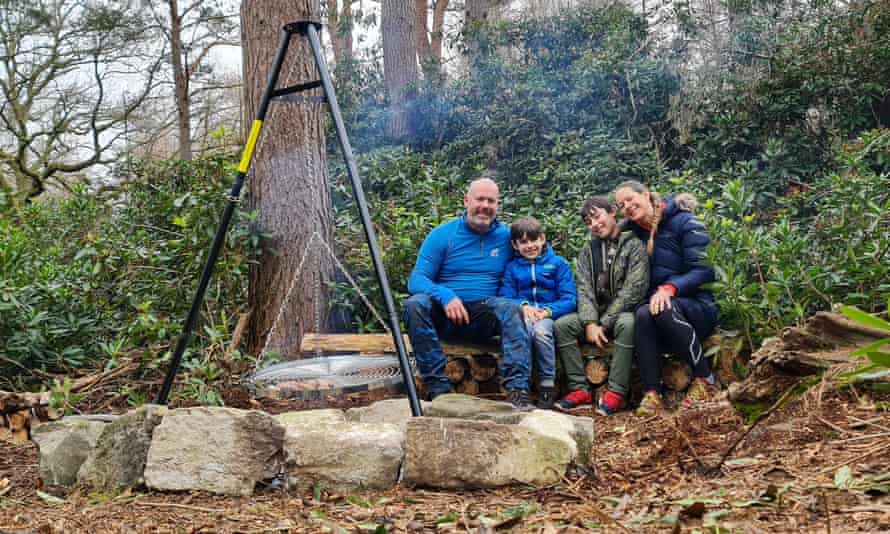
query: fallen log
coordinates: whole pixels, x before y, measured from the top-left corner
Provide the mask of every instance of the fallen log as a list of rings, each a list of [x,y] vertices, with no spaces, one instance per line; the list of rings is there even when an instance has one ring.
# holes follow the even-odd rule
[[[392,336],[388,334],[339,334],[305,333],[301,342],[300,351],[305,354],[312,354],[317,352],[331,354],[343,353],[376,354],[395,353],[396,351]],[[444,354],[451,356],[471,356],[479,354],[500,354],[500,346],[495,344],[487,345],[442,342],[441,344]],[[408,336],[403,335],[407,352],[413,352]]]
[[[751,373],[745,380],[729,386],[729,399],[738,402],[761,402],[770,401],[777,398],[792,385],[798,382],[801,377],[816,376],[837,365],[847,365],[855,363],[856,359],[850,356],[850,352],[863,345],[886,336],[884,332],[859,325],[836,313],[820,312],[808,319],[802,327],[785,328],[780,337],[767,339],[750,359]]]

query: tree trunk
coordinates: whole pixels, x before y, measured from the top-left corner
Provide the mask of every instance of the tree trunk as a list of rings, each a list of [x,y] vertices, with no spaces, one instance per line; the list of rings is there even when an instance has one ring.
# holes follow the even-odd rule
[[[417,43],[417,54],[421,65],[431,60],[432,55],[431,45],[428,33],[428,0],[415,0],[415,32]]]
[[[168,0],[171,23],[170,32],[171,54],[171,62],[174,78],[175,97],[177,112],[179,155],[180,159],[188,161],[192,160],[191,139],[191,118],[190,101],[188,89],[188,75],[183,58],[182,31],[182,19],[178,7],[178,0]]]
[[[472,31],[485,24],[496,24],[501,18],[503,8],[510,3],[506,0],[475,0],[467,2],[466,8],[465,27]]]
[[[442,57],[442,51],[443,33],[445,14],[450,0],[435,0],[432,28],[430,35],[430,43],[433,57],[437,63],[441,65]]]
[[[265,347],[284,356],[298,353],[303,332],[323,330],[327,323],[326,285],[333,277],[333,262],[322,256],[323,250],[317,243],[307,249],[307,244],[315,231],[329,244],[332,240],[331,202],[325,163],[325,141],[322,117],[326,108],[316,104],[297,104],[274,100],[265,119],[248,177],[250,209],[258,211],[257,225],[271,236],[263,241],[264,252],[258,264],[251,267],[249,279],[249,300],[252,311],[248,334],[249,353],[257,354]],[[319,0],[292,0],[286,3],[272,0],[244,0],[241,7],[242,34],[245,124],[251,123],[258,107],[279,42],[282,26],[292,21],[309,19],[318,20],[320,16]],[[283,87],[319,79],[306,37],[294,35],[277,86]],[[282,303],[293,281],[294,289],[286,306]],[[301,270],[297,271],[304,253],[308,256]]]
[[[352,60],[353,54],[352,27],[353,29],[351,5],[353,0],[343,0],[343,6],[339,9],[337,0],[328,0],[327,13],[328,30],[335,62],[346,61]]]
[[[384,55],[384,75],[386,88],[389,96],[392,115],[387,126],[387,133],[391,139],[400,139],[409,134],[405,105],[410,98],[406,86],[418,80],[415,19],[415,0],[383,0],[382,9],[382,36]]]

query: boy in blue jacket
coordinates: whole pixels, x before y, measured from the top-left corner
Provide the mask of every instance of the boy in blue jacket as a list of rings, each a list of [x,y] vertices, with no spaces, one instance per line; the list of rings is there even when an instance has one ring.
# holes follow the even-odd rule
[[[547,243],[543,227],[539,221],[531,217],[523,217],[514,222],[510,228],[512,246],[518,254],[507,266],[498,296],[509,298],[520,302],[532,342],[534,362],[538,369],[539,389],[538,408],[551,409],[554,403],[555,361],[556,357],[553,326],[556,319],[576,310],[576,288],[571,268],[565,259],[557,255]]]

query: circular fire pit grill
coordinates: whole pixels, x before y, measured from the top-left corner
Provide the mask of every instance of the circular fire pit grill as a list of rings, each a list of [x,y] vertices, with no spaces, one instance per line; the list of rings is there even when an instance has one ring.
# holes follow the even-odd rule
[[[255,397],[312,399],[360,392],[383,388],[395,388],[404,384],[397,355],[379,355],[353,354],[319,357],[289,361],[273,365],[258,371],[244,381]]]

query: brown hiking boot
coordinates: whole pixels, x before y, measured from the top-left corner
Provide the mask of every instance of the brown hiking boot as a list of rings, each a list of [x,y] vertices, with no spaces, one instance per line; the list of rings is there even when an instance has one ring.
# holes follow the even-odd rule
[[[653,415],[661,411],[663,408],[661,397],[657,391],[653,390],[650,390],[645,392],[640,404],[635,413],[639,416],[644,416]]]
[[[696,378],[690,386],[686,396],[682,402],[682,406],[686,408],[691,408],[713,400],[718,395],[718,390],[716,386],[709,383],[705,378]]]

